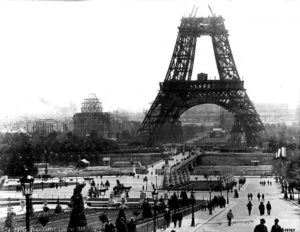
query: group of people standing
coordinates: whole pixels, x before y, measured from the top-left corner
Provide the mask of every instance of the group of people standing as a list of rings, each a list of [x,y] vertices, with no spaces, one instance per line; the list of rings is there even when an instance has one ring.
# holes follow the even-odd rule
[[[167,207],[164,214],[165,223],[166,221],[166,226],[167,228],[170,227],[171,218],[174,224],[174,228],[176,228],[177,224],[178,221],[178,223],[179,229],[181,226],[183,218],[183,214],[182,211],[178,210],[176,210],[171,214],[170,210]]]
[[[262,218],[261,220],[260,218],[260,224],[256,225],[254,229],[254,232],[268,232],[268,230],[266,226],[264,225],[266,221]],[[278,224],[279,220],[277,218],[274,220],[274,224],[271,229],[271,232],[282,232],[284,231],[282,227]]]
[[[265,214],[265,209],[267,210],[267,214],[270,215],[271,213],[272,206],[271,205],[269,201],[268,201],[266,205],[266,207],[263,202],[260,202],[259,206],[258,207],[260,213],[260,217],[261,216]],[[251,213],[253,205],[250,200],[247,205],[248,213],[250,217],[251,215]]]
[[[265,214],[265,210],[267,210],[267,214],[270,215],[272,207],[270,201],[268,201],[266,205],[264,205],[264,201],[265,199],[264,194],[262,194],[258,193],[257,196],[258,200],[260,203],[258,207],[259,211],[261,216]],[[252,193],[248,193],[248,199],[247,208],[249,216],[251,215],[252,207],[253,209],[252,199],[253,195]]]
[[[114,224],[112,223],[110,218],[107,218],[105,225],[104,231],[107,232],[135,232],[137,231],[136,226],[136,219],[132,217],[128,222],[126,219],[126,217],[123,210],[121,209],[119,212],[118,216],[116,219],[116,223]]]
[[[268,181],[270,180],[266,181],[260,181],[260,186],[266,186],[266,183],[268,186],[272,186],[272,181]]]

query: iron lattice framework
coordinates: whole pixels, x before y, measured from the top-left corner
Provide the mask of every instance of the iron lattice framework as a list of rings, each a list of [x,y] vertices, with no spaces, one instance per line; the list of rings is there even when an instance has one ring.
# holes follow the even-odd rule
[[[265,129],[257,113],[244,88],[244,83],[240,78],[232,54],[228,38],[228,32],[225,27],[223,17],[213,17],[204,17],[196,18],[192,17],[182,18],[173,54],[164,82],[160,82],[160,90],[158,94],[147,113],[139,129],[138,135],[148,137],[148,142],[153,143],[156,137],[165,123],[177,124],[181,114],[188,109],[197,105],[209,103],[218,105],[226,109],[234,115],[235,120],[231,132],[231,143],[236,146],[253,146],[259,144],[259,138],[258,133]],[[219,80],[207,80],[207,78],[198,78],[198,80],[191,80],[195,55],[197,38],[206,35],[211,36],[219,76]]]
[[[102,104],[99,100],[95,94],[89,94],[89,97],[83,100],[85,101],[82,103],[81,112],[84,113],[99,113],[103,111]]]

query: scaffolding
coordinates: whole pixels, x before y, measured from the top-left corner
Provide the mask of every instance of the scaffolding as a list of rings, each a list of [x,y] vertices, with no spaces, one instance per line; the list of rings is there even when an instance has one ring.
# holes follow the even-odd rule
[[[97,97],[96,94],[89,94],[88,98],[84,99],[83,104],[82,102],[81,112],[84,113],[101,113],[103,111],[102,104]]]

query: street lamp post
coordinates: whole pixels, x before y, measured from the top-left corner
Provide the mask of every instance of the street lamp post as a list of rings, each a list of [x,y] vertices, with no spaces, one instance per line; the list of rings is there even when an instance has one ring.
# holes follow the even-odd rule
[[[194,211],[194,209],[195,199],[193,190],[192,189],[191,196],[192,210],[192,217],[191,226],[193,226],[194,228],[195,224]]]
[[[145,176],[143,181],[146,182],[146,189],[147,191],[147,186],[148,178],[149,177]]]
[[[212,215],[212,207],[211,194],[211,189],[210,187],[209,193],[210,201],[209,214],[210,215]]]
[[[33,190],[33,185],[34,179],[31,175],[30,177],[28,170],[26,168],[25,173],[25,174],[20,180],[21,185],[22,193],[25,197],[26,199],[26,231],[29,232],[30,232],[30,221],[29,217],[30,203],[31,205],[30,198],[31,197]]]
[[[158,192],[159,191],[155,190],[152,192],[152,196],[154,201],[154,208],[153,206],[154,210],[154,215],[153,226],[153,228],[154,226],[153,231],[156,232],[156,207],[158,199]]]
[[[227,204],[229,204],[229,186],[227,186]]]

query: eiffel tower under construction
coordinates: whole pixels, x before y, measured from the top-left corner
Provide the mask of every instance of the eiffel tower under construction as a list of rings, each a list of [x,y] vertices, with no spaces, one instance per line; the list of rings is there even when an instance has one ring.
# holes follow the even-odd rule
[[[215,104],[224,108],[233,114],[234,118],[234,123],[230,133],[230,145],[236,147],[256,146],[260,144],[259,132],[264,130],[264,126],[261,121],[244,87],[244,81],[241,80],[234,61],[228,38],[228,32],[225,27],[224,20],[221,16],[217,16],[213,15],[212,17],[182,17],[175,46],[169,67],[164,81],[160,83],[160,88],[159,92],[147,113],[138,131],[138,135],[145,139],[151,144],[155,144],[159,143],[158,139],[162,131],[163,127],[167,124],[176,126],[180,125],[179,119],[182,113],[194,106],[204,104]],[[197,80],[191,80],[194,62],[196,48],[197,38],[202,36],[210,36],[212,40],[213,48],[219,76],[217,79],[211,80],[207,78],[207,74],[202,73],[197,75]]]

